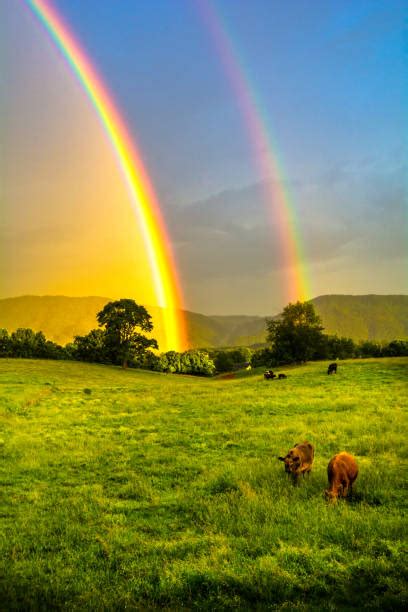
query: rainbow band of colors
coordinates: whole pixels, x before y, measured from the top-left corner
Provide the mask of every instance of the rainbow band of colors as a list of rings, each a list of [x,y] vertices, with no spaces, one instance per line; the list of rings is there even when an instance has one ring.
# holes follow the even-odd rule
[[[101,79],[85,55],[80,45],[54,8],[44,0],[27,0],[27,4],[42,23],[71,67],[96,111],[115,154],[126,184],[130,200],[139,220],[150,264],[157,303],[162,308],[167,350],[183,350],[186,346],[186,335],[180,287],[177,277],[176,268],[156,196],[141,159],[135,147],[112,99]]]
[[[196,0],[196,4],[213,40],[219,58],[234,92],[247,130],[257,168],[265,187],[265,199],[272,226],[277,228],[286,278],[285,296],[287,301],[304,301],[310,298],[310,290],[304,263],[305,259],[302,246],[302,242],[294,207],[276,151],[277,147],[272,141],[269,135],[271,131],[267,129],[266,113],[262,112],[260,104],[255,95],[255,89],[251,86],[242,62],[234,48],[231,37],[227,34],[227,29],[220,16],[209,0]]]

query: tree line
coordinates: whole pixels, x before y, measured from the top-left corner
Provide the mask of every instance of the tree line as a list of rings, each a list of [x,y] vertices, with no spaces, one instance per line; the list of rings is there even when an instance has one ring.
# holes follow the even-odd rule
[[[211,376],[216,373],[229,372],[246,367],[273,367],[312,360],[330,360],[365,357],[388,357],[408,355],[408,340],[396,340],[383,344],[371,341],[355,343],[352,339],[325,334],[321,320],[316,313],[313,304],[298,302],[285,307],[280,317],[267,321],[267,346],[257,349],[245,347],[223,349],[193,350],[182,352],[170,351],[159,354],[151,349],[158,349],[157,341],[143,334],[154,330],[151,317],[145,308],[128,299],[109,302],[97,315],[99,327],[82,336],[77,335],[72,342],[63,347],[45,338],[44,334],[27,328],[20,328],[10,334],[4,329],[0,329],[0,357],[12,357],[74,360],[141,368],[160,372],[181,373],[205,376]]]
[[[99,328],[91,330],[88,334],[75,336],[73,342],[66,344],[64,347],[46,339],[43,332],[36,332],[27,328],[20,328],[10,334],[4,329],[0,329],[0,357],[11,357],[73,360],[114,365],[120,365],[124,368],[137,367],[161,372],[180,373],[207,376],[213,376],[215,367],[207,352],[200,350],[191,350],[180,353],[170,351],[160,354],[155,353],[150,349],[158,349],[157,341],[153,338],[148,338],[145,333],[154,330],[151,316],[144,307],[129,299],[121,299],[107,304],[97,315]]]

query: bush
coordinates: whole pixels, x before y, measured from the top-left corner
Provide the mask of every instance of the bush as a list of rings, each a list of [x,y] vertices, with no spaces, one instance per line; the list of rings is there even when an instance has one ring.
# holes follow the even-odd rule
[[[277,360],[272,349],[268,348],[265,348],[254,351],[252,356],[251,365],[254,367],[260,367],[262,366],[266,368],[271,368],[277,366],[278,364]]]
[[[74,342],[70,346],[70,351],[72,356],[75,360],[100,363],[110,363],[111,361],[106,347],[105,338],[105,333],[101,330],[95,329],[90,331],[87,335],[81,336],[75,336]]]
[[[248,347],[240,347],[240,348],[217,350],[211,351],[210,355],[214,362],[215,368],[218,373],[229,372],[238,369],[248,363],[252,365],[252,356],[253,352]]]
[[[215,371],[214,363],[206,351],[198,350],[190,350],[182,353],[174,351],[169,351],[160,355],[156,355],[151,352],[147,352],[141,366],[146,369],[162,372],[190,374],[204,376],[212,376]]]

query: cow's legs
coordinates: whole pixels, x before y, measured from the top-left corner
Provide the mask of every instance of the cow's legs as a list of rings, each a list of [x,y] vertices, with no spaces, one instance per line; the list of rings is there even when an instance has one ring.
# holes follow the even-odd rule
[[[349,489],[349,482],[348,480],[344,480],[342,483],[342,495],[345,499],[347,497]]]

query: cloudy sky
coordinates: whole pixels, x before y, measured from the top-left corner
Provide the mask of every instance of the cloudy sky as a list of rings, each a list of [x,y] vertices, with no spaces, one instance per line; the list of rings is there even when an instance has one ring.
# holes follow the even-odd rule
[[[279,218],[265,195],[284,190],[290,203],[301,259],[299,269],[307,281],[311,297],[331,293],[407,293],[407,195],[406,191],[407,67],[404,52],[404,24],[408,16],[406,1],[315,2],[170,0],[55,0],[54,4],[74,32],[114,96],[137,143],[156,190],[172,244],[187,309],[210,314],[274,314],[286,303],[290,271],[283,253]],[[130,296],[149,304],[155,299],[141,233],[129,205],[121,174],[92,107],[68,66],[22,0],[0,0],[1,220],[1,297],[26,294]],[[263,128],[266,151],[255,151],[237,79],[252,103],[253,118]],[[273,173],[258,161],[264,153],[279,161],[281,171]],[[207,20],[208,9],[216,21],[223,40],[217,42]],[[221,52],[223,43],[228,49],[230,66]]]

